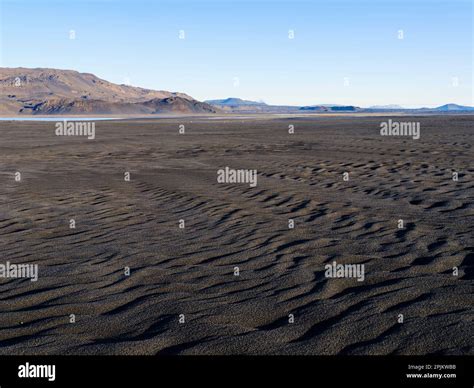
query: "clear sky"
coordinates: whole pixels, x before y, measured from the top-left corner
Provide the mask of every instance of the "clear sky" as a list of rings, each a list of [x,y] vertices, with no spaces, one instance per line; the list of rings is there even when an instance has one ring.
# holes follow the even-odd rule
[[[94,0],[90,1],[68,0],[1,0],[0,63],[2,67],[46,67],[77,70],[92,73],[109,81],[156,89],[185,92],[200,100],[230,97],[264,101],[271,104],[310,105],[328,103],[364,106],[394,104],[410,107],[439,105],[451,102],[466,105],[474,105],[473,88],[473,6],[471,0],[304,0],[237,0]],[[71,40],[71,29],[76,36]]]

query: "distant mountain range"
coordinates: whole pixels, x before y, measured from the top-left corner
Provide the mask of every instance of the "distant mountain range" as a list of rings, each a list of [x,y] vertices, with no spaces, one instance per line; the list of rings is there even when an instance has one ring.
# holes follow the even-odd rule
[[[400,105],[377,105],[366,108],[349,105],[345,106],[336,104],[322,104],[307,106],[269,105],[265,103],[239,99],[234,97],[215,100],[206,100],[205,102],[219,109],[227,112],[240,113],[321,113],[364,112],[369,113],[374,112],[418,112],[422,113],[439,112],[459,112],[474,111],[474,107],[464,106],[453,104],[448,104],[434,108],[419,108],[413,109],[401,107]]]
[[[320,113],[329,112],[357,112],[362,110],[361,108],[354,106],[346,106],[336,105],[332,106],[322,105],[317,105],[313,106],[304,106],[299,108],[299,111],[314,112],[322,112]]]
[[[407,109],[396,105],[386,105],[363,108],[351,105],[323,104],[308,106],[271,105],[261,102],[245,100],[233,97],[201,102],[184,93],[155,90],[108,82],[89,73],[80,73],[76,71],[41,68],[0,68],[0,115],[7,116],[26,115],[126,115],[181,114],[247,113],[281,113],[285,114],[306,113],[396,112],[419,113],[450,113],[474,111],[473,107],[449,104],[434,108]]]
[[[474,111],[474,107],[464,106],[459,105],[455,104],[447,104],[436,108],[434,108],[434,110],[439,111]],[[425,109],[430,109],[428,108],[422,108]]]
[[[441,106],[432,108],[422,107],[424,108],[404,108],[397,105],[377,106],[371,107],[363,110],[369,112],[377,112],[392,111],[401,112],[424,113],[449,112],[467,112],[474,111],[474,107],[458,105],[456,104],[446,104]]]
[[[225,99],[207,100],[203,101],[217,108],[222,111],[230,113],[268,113],[289,112],[298,111],[298,107],[284,106],[278,106],[268,105],[264,102],[260,102],[245,100],[239,98],[231,97]]]
[[[390,105],[377,105],[369,107],[369,109],[376,109],[391,110],[396,109],[394,110],[405,109],[399,105],[392,104]]]
[[[76,71],[40,68],[33,69],[21,68],[0,68],[0,115],[73,114],[115,114],[137,115],[167,113],[186,114],[217,113],[218,109],[210,105],[196,100],[184,93],[161,91],[111,83],[88,73],[80,73]]]
[[[225,106],[266,106],[268,105],[263,102],[258,102],[239,99],[241,98],[229,97],[231,98],[212,100],[207,100],[203,101],[205,102],[212,105]]]

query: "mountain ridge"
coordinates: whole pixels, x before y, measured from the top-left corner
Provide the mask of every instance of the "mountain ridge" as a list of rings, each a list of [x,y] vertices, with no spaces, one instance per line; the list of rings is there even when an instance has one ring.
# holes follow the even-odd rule
[[[208,104],[196,100],[184,93],[156,90],[109,82],[90,73],[83,73],[73,70],[68,70],[44,68],[0,68],[0,114],[24,115],[31,114],[123,114],[198,113],[216,113],[220,111]]]

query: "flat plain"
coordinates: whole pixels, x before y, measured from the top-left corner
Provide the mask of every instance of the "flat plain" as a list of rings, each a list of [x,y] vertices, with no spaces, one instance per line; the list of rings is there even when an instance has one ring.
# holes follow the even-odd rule
[[[380,136],[380,123],[389,117],[334,116],[205,117],[96,121],[96,138],[54,136],[54,122],[0,122],[0,262],[39,264],[39,279],[0,279],[0,354],[472,354],[474,347],[474,165],[473,161],[474,115],[403,117],[403,121],[420,122],[422,138]],[[216,170],[227,167],[258,170],[258,185],[217,183]],[[365,281],[350,278],[325,278],[326,263],[365,264]],[[16,171],[21,172],[20,183],[13,178]],[[185,126],[185,134],[178,134],[180,124]],[[294,125],[295,134],[288,134],[289,125]],[[124,180],[124,172],[130,172],[130,182]],[[70,220],[75,219],[76,229],[70,229]],[[294,230],[287,227],[290,219],[294,220]],[[185,229],[179,228],[179,220],[185,220]],[[405,228],[397,228],[401,218]],[[458,181],[451,179],[457,171]]]

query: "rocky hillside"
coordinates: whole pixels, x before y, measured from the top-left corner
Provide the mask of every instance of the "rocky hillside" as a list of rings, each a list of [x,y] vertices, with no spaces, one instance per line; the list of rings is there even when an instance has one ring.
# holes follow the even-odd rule
[[[12,68],[0,68],[0,115],[56,114],[144,114],[173,113],[185,114],[192,113],[215,113],[219,110],[208,104],[200,102],[183,93],[153,90],[125,85],[119,85],[106,81],[88,73],[80,73],[73,70]]]

